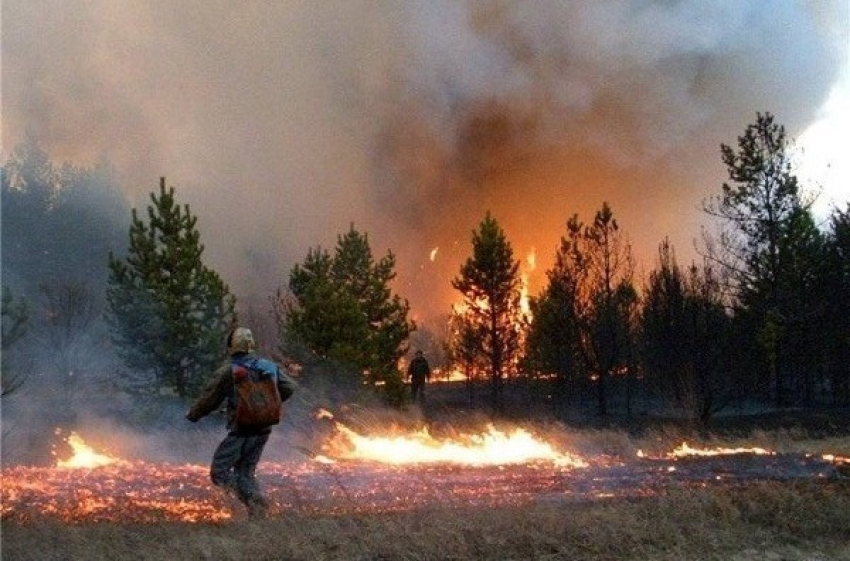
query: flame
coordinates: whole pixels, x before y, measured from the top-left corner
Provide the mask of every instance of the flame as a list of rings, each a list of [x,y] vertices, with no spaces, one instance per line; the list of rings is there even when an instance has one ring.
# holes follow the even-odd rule
[[[529,277],[528,273],[522,273],[521,276],[520,299],[520,307],[521,311],[524,316],[529,317],[530,315],[529,290]]]
[[[429,258],[431,262],[435,262],[436,257],[439,249],[439,246],[435,246],[430,252],[430,256]]]
[[[396,465],[446,463],[478,466],[491,465],[524,464],[538,462],[550,462],[563,467],[586,467],[587,463],[580,458],[559,452],[549,444],[538,439],[522,428],[515,428],[507,432],[498,430],[492,425],[488,425],[483,433],[466,435],[454,440],[450,439],[440,440],[433,437],[426,428],[401,436],[367,436],[360,434],[337,421],[336,426],[337,432],[325,448],[328,457],[349,460],[364,460]]]
[[[430,383],[439,383],[462,382],[468,380],[466,375],[460,368],[450,368],[446,369],[435,367],[432,372]]]
[[[704,487],[714,482],[772,480],[782,473],[791,478],[821,478],[831,476],[849,456],[832,454],[790,455],[761,455],[741,471],[739,462],[721,460],[729,469],[717,474],[716,460],[699,457],[724,453],[753,453],[754,448],[720,448],[702,451],[686,445],[676,449],[700,452],[692,462],[678,462],[678,458],[662,455],[653,459],[661,464],[623,461],[616,456],[594,456],[587,461],[566,455],[523,430],[502,432],[489,427],[486,433],[440,441],[423,431],[407,437],[433,456],[446,455],[454,462],[467,453],[472,464],[485,464],[484,444],[492,441],[498,454],[520,456],[514,448],[532,449],[540,452],[511,465],[494,464],[459,467],[453,463],[422,463],[395,465],[382,455],[383,466],[374,461],[338,462],[339,458],[370,450],[363,443],[393,442],[392,436],[373,437],[337,430],[332,440],[343,441],[326,449],[338,452],[337,458],[309,453],[311,460],[303,463],[261,462],[258,470],[274,516],[289,513],[400,512],[433,505],[488,506],[535,504],[539,497],[581,501],[615,497],[643,497],[662,493],[669,483]],[[172,521],[218,523],[246,516],[244,507],[234,497],[210,484],[208,465],[157,463],[135,460],[119,460],[84,474],[57,467],[3,466],[3,494],[0,509],[2,521],[29,524],[52,520],[75,524],[108,522],[149,524]],[[323,418],[334,418],[328,410],[317,410]],[[588,468],[580,470],[564,469],[563,464]]]
[[[708,457],[730,455],[742,455],[746,454],[755,455],[775,455],[775,452],[770,451],[763,448],[756,447],[746,448],[726,448],[722,447],[712,448],[695,448],[691,446],[685,441],[681,445],[665,455],[666,458],[671,459],[690,457]],[[637,458],[649,458],[649,456],[641,450],[637,450]]]
[[[838,455],[832,454],[822,454],[822,459],[828,462],[832,463],[836,465],[850,465],[850,457],[846,457]]]
[[[532,247],[530,251],[526,257],[526,261],[529,271],[533,272],[536,268],[537,262],[536,249]]]
[[[725,448],[721,447],[710,449],[703,449],[693,448],[684,442],[680,446],[668,454],[668,457],[674,458],[677,457],[700,456],[709,456],[732,455],[744,454],[761,455],[772,455],[775,453],[765,449],[756,447],[748,448]]]
[[[109,465],[120,462],[121,460],[95,452],[77,433],[71,432],[69,436],[65,441],[70,445],[73,451],[73,455],[67,460],[57,460],[57,467],[71,469],[88,468],[90,469]]]
[[[321,408],[319,408],[315,414],[315,418],[318,420],[323,419],[333,419],[334,415],[329,411],[325,409]]]
[[[530,309],[529,296],[529,276],[536,268],[537,260],[535,248],[531,248],[525,259],[525,269],[520,276],[520,308],[527,321],[533,320]]]

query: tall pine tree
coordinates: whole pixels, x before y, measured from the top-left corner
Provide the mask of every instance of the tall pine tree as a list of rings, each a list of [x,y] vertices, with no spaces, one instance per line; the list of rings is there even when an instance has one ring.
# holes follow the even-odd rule
[[[472,256],[462,265],[459,276],[452,280],[452,286],[463,295],[463,305],[454,313],[460,317],[459,322],[467,355],[471,344],[487,366],[491,385],[491,406],[495,412],[501,412],[503,405],[504,378],[516,370],[519,359],[522,333],[525,328],[525,321],[520,308],[520,297],[518,272],[519,264],[514,258],[512,247],[495,218],[488,212],[472,238]]]
[[[799,396],[809,396],[806,367],[795,364],[801,356],[806,363],[812,357],[804,357],[811,346],[804,338],[817,328],[817,312],[809,298],[813,288],[814,273],[822,259],[822,240],[810,213],[810,203],[803,198],[797,178],[793,172],[791,148],[783,126],[775,122],[771,113],[757,113],[756,122],[749,125],[738,139],[737,149],[722,143],[721,155],[729,175],[729,182],[723,183],[721,194],[705,205],[705,212],[720,219],[721,235],[717,250],[711,257],[720,262],[735,282],[734,291],[738,306],[736,320],[745,324],[743,331],[754,334],[748,345],[762,361],[762,367],[772,381],[775,402],[779,406],[786,406]]]
[[[129,250],[125,260],[110,254],[109,265],[108,311],[114,341],[127,366],[140,371],[152,371],[155,377],[155,391],[169,388],[181,397],[191,396],[201,386],[205,377],[223,357],[223,345],[227,332],[235,323],[235,299],[218,274],[204,265],[202,258],[204,248],[188,205],[178,206],[173,187],[167,189],[165,178],[161,178],[159,194],[151,193],[147,223],[140,218],[134,208],[129,233]]]

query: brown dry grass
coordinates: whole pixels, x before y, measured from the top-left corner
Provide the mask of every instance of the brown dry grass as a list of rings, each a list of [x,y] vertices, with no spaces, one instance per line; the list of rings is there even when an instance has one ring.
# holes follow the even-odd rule
[[[2,560],[161,560],[165,559],[344,560],[520,559],[647,560],[850,560],[850,480],[817,480],[789,482],[764,482],[696,490],[674,489],[664,496],[638,500],[617,500],[581,504],[551,503],[499,509],[431,509],[403,513],[335,516],[294,514],[261,521],[243,520],[221,525],[172,523],[153,525],[102,524],[74,526],[51,523],[23,526],[3,524]]]

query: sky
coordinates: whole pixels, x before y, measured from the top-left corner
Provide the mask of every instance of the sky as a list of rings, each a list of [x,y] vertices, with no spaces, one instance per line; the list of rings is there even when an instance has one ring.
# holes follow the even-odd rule
[[[290,268],[316,246],[331,248],[350,226],[367,233],[376,257],[393,250],[397,260],[396,292],[411,301],[413,316],[423,322],[446,312],[457,298],[449,283],[471,251],[471,234],[489,210],[498,220],[532,281],[531,294],[540,290],[567,220],[575,213],[587,222],[607,200],[645,272],[652,267],[659,242],[668,236],[682,261],[693,258],[701,227],[711,223],[700,207],[726,180],[719,144],[733,144],[759,112],[769,111],[805,149],[806,179],[822,189],[821,208],[849,200],[846,155],[839,148],[848,124],[848,2],[844,0],[602,0],[594,2],[432,0],[428,2],[346,0],[312,1],[136,0],[2,0],[2,26],[2,151],[4,159],[29,130],[54,160],[90,165],[104,158],[114,164],[132,205],[143,208],[163,175],[197,216],[207,259],[239,297],[264,298],[286,284]]]

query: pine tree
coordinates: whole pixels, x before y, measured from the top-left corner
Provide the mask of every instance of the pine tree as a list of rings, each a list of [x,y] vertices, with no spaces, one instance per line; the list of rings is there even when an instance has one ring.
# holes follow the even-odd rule
[[[495,413],[502,410],[504,378],[516,371],[520,356],[521,336],[525,328],[525,321],[521,312],[518,271],[519,262],[514,259],[512,247],[498,223],[488,212],[476,231],[472,232],[472,256],[462,265],[459,276],[452,280],[452,286],[463,295],[463,303],[455,313],[461,317],[460,323],[467,354],[470,343],[469,338],[473,337],[479,355],[487,365],[491,386],[491,405]]]
[[[589,310],[587,276],[579,242],[584,227],[575,215],[567,223],[568,232],[566,238],[562,236],[553,267],[547,273],[548,284],[540,295],[531,301],[531,308],[534,319],[530,329],[526,345],[526,353],[530,368],[554,375],[554,396],[553,403],[556,415],[563,417],[566,413],[569,385],[581,378],[583,371],[581,345],[581,327],[588,322],[583,317]]]
[[[775,122],[771,113],[758,113],[755,123],[749,125],[739,138],[737,148],[721,144],[721,157],[728,170],[729,182],[723,183],[721,194],[705,205],[705,212],[720,219],[722,228],[719,247],[709,256],[721,263],[735,282],[733,288],[739,309],[736,315],[753,335],[750,346],[761,357],[763,365],[772,381],[776,405],[784,406],[790,403],[793,384],[808,385],[794,376],[794,359],[808,348],[797,335],[814,329],[814,314],[807,296],[811,291],[811,273],[820,261],[822,241],[810,213],[810,204],[802,198],[797,177],[793,174],[791,151],[784,127]]]
[[[204,265],[202,258],[204,248],[188,205],[177,205],[173,187],[166,189],[165,178],[161,178],[159,194],[151,193],[147,224],[133,208],[129,236],[129,250],[125,260],[110,254],[109,267],[108,311],[114,342],[127,366],[142,371],[154,371],[156,390],[169,388],[182,398],[196,392],[207,375],[223,357],[226,334],[235,323],[235,299],[218,274]]]
[[[322,248],[310,249],[303,263],[296,265],[290,273],[288,299],[283,295],[278,319],[286,352],[297,354],[298,349],[307,350],[308,356],[300,358],[320,364],[333,363],[346,379],[336,381],[344,385],[358,385],[363,381],[382,386],[389,401],[397,403],[403,400],[403,380],[397,366],[399,360],[406,350],[406,342],[415,326],[408,318],[409,304],[399,296],[392,293],[391,283],[395,276],[395,256],[391,251],[378,261],[374,259],[367,235],[356,230],[352,225],[347,233],[339,236],[333,256]]]
[[[596,382],[599,415],[607,415],[609,381],[616,373],[623,372],[630,377],[633,364],[633,339],[637,294],[632,283],[633,268],[631,250],[621,233],[608,203],[603,203],[592,224],[586,225],[575,215],[568,220],[566,236],[562,237],[553,269],[548,272],[549,284],[535,304],[535,309],[543,314],[536,318],[530,338],[535,347],[528,352],[542,360],[541,364],[558,374],[562,398],[565,382],[579,372]]]
[[[657,384],[662,395],[670,399],[687,414],[705,423],[713,415],[727,406],[735,396],[730,354],[731,320],[725,310],[720,283],[711,267],[707,264],[700,268],[694,264],[685,272],[679,266],[668,240],[660,245],[658,267],[650,273],[641,314],[641,349],[645,370]]]
[[[822,273],[821,289],[813,294],[827,305],[823,329],[817,332],[822,341],[826,358],[826,367],[832,392],[833,403],[840,406],[850,406],[850,202],[842,209],[834,208],[830,218],[830,225],[826,242],[826,258]]]

